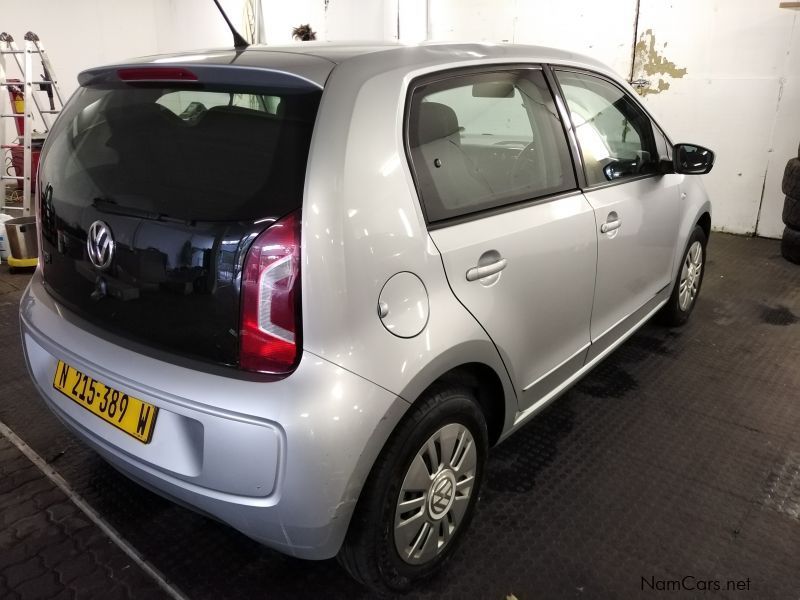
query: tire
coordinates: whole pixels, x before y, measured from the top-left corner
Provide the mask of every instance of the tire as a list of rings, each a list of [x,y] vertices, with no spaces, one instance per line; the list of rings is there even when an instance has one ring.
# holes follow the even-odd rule
[[[794,158],[789,160],[786,166],[782,182],[782,193],[792,198],[800,198],[800,158]]]
[[[473,516],[483,477],[488,448],[488,437],[485,419],[470,389],[458,383],[432,387],[413,407],[393,433],[375,464],[363,489],[338,558],[341,565],[357,580],[379,594],[408,591],[414,584],[438,571],[455,550]],[[397,511],[402,497],[410,509],[401,514]],[[415,542],[418,538],[425,540],[418,552]],[[467,443],[471,436],[473,444],[458,444],[459,438]],[[471,485],[465,485],[471,472],[473,477]],[[449,468],[453,461],[459,466],[454,470]]]
[[[789,227],[785,227],[781,244],[781,253],[784,258],[789,261],[800,265],[800,231],[794,229]]]
[[[700,226],[696,226],[689,239],[681,259],[673,290],[669,299],[660,312],[660,319],[663,324],[673,327],[680,326],[687,322],[696,304],[700,291],[705,271],[707,239],[705,232]],[[697,252],[699,247],[699,257]]]
[[[786,196],[784,203],[782,214],[782,220],[786,226],[795,230],[800,230],[800,197],[796,197]]]

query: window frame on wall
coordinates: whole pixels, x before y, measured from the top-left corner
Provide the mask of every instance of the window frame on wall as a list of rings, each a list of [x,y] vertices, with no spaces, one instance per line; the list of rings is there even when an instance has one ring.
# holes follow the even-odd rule
[[[551,88],[555,90],[556,101],[562,120],[569,123],[569,138],[574,162],[578,171],[580,189],[585,192],[628,183],[635,181],[656,177],[662,177],[665,173],[658,167],[653,173],[647,173],[594,184],[590,184],[586,175],[586,166],[575,131],[577,131],[569,110],[567,100],[559,80],[557,76],[558,72],[567,72],[597,78],[619,90],[649,122],[651,127],[657,160],[671,160],[673,143],[652,115],[632,91],[626,89],[616,81],[602,73],[583,68],[556,64],[547,64],[546,71]],[[667,154],[662,156],[658,141],[660,136],[666,144]]]
[[[405,154],[425,221],[430,230],[479,219],[491,215],[523,208],[538,203],[550,201],[580,193],[580,185],[582,181],[582,167],[576,161],[575,150],[570,142],[569,135],[571,124],[565,121],[563,112],[559,108],[559,95],[548,72],[547,65],[540,63],[506,63],[452,68],[433,72],[414,78],[409,84],[406,91],[402,136]],[[563,136],[565,167],[564,176],[569,179],[562,187],[555,191],[533,196],[523,196],[519,194],[513,194],[495,199],[487,206],[481,203],[473,210],[450,216],[431,216],[424,196],[431,193],[432,184],[425,179],[430,176],[421,172],[412,153],[411,141],[412,107],[419,96],[420,88],[428,88],[432,85],[473,76],[523,72],[540,73],[549,97],[549,106],[561,125],[557,133]]]

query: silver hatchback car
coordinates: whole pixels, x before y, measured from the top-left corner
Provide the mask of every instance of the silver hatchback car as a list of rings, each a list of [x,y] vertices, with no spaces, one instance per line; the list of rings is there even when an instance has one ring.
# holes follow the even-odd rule
[[[272,548],[305,559],[338,558],[353,576],[376,590],[403,590],[436,570],[453,552],[475,512],[489,447],[503,440],[560,395],[656,313],[673,326],[688,319],[701,288],[711,206],[698,177],[713,167],[714,153],[697,145],[673,144],[623,80],[595,60],[560,51],[515,45],[429,44],[412,47],[306,44],[161,56],[86,71],[45,145],[39,176],[40,265],[21,302],[21,323],[28,368],[46,404],[72,431],[123,473],[160,494],[213,516]]]

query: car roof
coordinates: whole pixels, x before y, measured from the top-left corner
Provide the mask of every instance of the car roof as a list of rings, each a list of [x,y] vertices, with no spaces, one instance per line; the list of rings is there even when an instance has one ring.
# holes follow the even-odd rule
[[[578,66],[613,74],[609,67],[592,58],[568,51],[545,47],[514,44],[439,42],[426,42],[412,45],[389,42],[368,42],[303,42],[279,46],[253,45],[238,51],[232,48],[212,49],[142,57],[118,64],[84,71],[79,78],[82,82],[103,71],[131,65],[154,64],[167,64],[171,66],[199,66],[220,67],[224,66],[275,71],[297,75],[321,88],[334,68],[344,63],[357,63],[367,77],[372,73],[402,66],[409,71],[438,64],[479,64],[484,61],[492,63],[534,62]]]
[[[422,42],[415,44],[407,44],[395,42],[358,41],[338,42],[311,41],[276,46],[264,45],[251,45],[248,50],[260,52],[289,52],[319,56],[335,63],[340,63],[356,56],[386,52],[411,56],[428,54],[435,52],[443,57],[456,58],[466,52],[474,52],[490,58],[507,54],[508,50],[514,50],[521,54],[529,55],[533,59],[545,62],[549,59],[573,58],[580,55],[567,51],[543,46],[501,43],[471,42]],[[581,56],[590,63],[598,62],[589,57]]]

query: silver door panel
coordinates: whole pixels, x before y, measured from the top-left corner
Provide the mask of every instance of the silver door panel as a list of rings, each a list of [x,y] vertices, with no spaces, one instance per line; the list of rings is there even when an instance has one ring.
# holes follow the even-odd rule
[[[598,249],[597,282],[591,328],[592,341],[598,340],[656,296],[672,279],[674,249],[682,210],[679,185],[680,176],[667,175],[650,177],[586,192],[587,199],[595,209],[598,226]]]
[[[587,364],[591,363],[601,356],[605,356],[609,351],[617,346],[622,340],[627,339],[642,323],[642,316],[650,313],[654,306],[662,306],[669,297],[671,292],[671,287],[669,283],[657,293],[648,302],[633,313],[627,316],[593,341],[587,353],[586,360]]]
[[[581,368],[574,371],[564,379],[558,385],[525,409],[518,412],[514,420],[514,427],[502,435],[500,440],[504,439],[568,390],[608,355],[624,342],[659,311],[670,297],[667,288],[618,325],[620,330],[615,329],[610,335],[604,338],[608,343],[592,344],[587,353],[586,363]]]
[[[520,398],[520,406],[524,408],[538,400],[539,395],[558,383],[559,378],[573,363],[582,362],[580,355],[589,344],[589,326],[594,288],[596,261],[596,226],[593,211],[584,197],[577,193],[569,196],[435,230],[430,234],[441,254],[450,286],[457,297],[482,325],[499,350]],[[470,281],[473,268],[499,264],[503,260],[503,269],[484,278]]]

